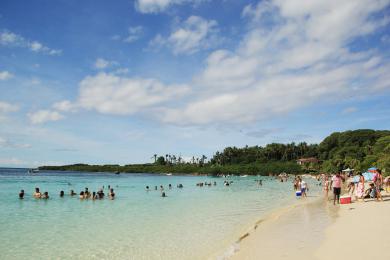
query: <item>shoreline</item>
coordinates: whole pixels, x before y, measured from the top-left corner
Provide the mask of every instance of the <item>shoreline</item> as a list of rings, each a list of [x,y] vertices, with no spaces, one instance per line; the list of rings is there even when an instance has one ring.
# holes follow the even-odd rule
[[[373,200],[333,206],[332,201],[321,196],[312,200],[279,209],[256,222],[248,232],[242,234],[230,250],[226,251],[225,255],[214,258],[220,260],[231,259],[236,260],[249,259],[284,259],[301,260],[303,256],[306,258],[319,260],[353,258],[358,260],[362,259],[390,259],[390,252],[387,248],[386,238],[382,238],[379,234],[390,234],[390,229],[387,218],[390,214],[390,194],[382,193],[384,197],[384,202],[377,202]],[[356,250],[363,247],[375,248],[375,250]],[[358,232],[360,226],[363,233]],[[365,253],[356,253],[362,251]]]
[[[323,200],[321,196],[315,195],[309,196],[307,200],[302,200],[300,199],[290,205],[275,209],[270,212],[266,213],[263,217],[255,219],[249,224],[242,228],[242,231],[230,245],[210,256],[209,259],[216,259],[220,260],[231,259],[256,259],[246,255],[247,250],[252,252],[253,242],[257,241],[258,235],[267,237],[268,232],[273,232],[276,228],[280,227],[280,219],[283,223],[287,219],[294,216],[303,209],[318,209],[321,203],[323,205]]]

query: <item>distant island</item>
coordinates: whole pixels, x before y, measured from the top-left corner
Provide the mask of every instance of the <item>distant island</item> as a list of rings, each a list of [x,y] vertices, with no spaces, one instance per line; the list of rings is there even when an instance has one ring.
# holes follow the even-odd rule
[[[379,130],[361,129],[352,131],[334,132],[318,144],[309,144],[305,142],[284,144],[280,143],[272,143],[265,146],[246,146],[241,148],[233,147],[227,147],[221,152],[217,151],[209,161],[204,155],[200,158],[193,157],[190,162],[184,162],[180,156],[168,154],[160,156],[156,154],[153,155],[154,162],[145,164],[113,165],[99,165],[77,164],[58,166],[41,166],[38,170],[74,171],[128,173],[164,173],[183,174],[216,175],[226,174],[237,175],[272,175],[284,172],[290,174],[311,173],[315,174],[323,172],[330,173],[349,168],[359,171],[364,171],[373,166],[380,168],[386,175],[390,175],[390,130]]]

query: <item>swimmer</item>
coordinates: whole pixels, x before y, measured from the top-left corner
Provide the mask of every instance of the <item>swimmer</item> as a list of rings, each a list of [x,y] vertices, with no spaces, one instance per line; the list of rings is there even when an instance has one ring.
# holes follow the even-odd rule
[[[75,190],[71,190],[70,192],[70,196],[78,195],[73,191]]]
[[[149,186],[146,186],[146,191],[150,191]]]
[[[47,191],[45,192],[44,192],[43,196],[42,194],[42,199],[49,199],[49,195]]]
[[[64,197],[64,191],[60,191],[60,195],[58,196],[63,197]]]
[[[111,188],[108,197],[109,195],[109,197],[112,201],[115,197],[114,189]]]
[[[19,199],[24,199],[24,193],[25,195],[24,190],[21,190],[19,194]]]
[[[84,191],[81,191],[79,195],[79,197],[82,201],[85,197]]]
[[[169,189],[172,189],[172,185],[170,183],[169,185]]]
[[[40,188],[35,188],[35,193],[32,195],[36,198],[41,198],[42,195],[39,189]]]
[[[165,193],[165,191],[164,193],[163,191],[161,196],[163,197],[167,197]]]
[[[159,187],[155,186],[155,190],[159,189],[157,188]]]

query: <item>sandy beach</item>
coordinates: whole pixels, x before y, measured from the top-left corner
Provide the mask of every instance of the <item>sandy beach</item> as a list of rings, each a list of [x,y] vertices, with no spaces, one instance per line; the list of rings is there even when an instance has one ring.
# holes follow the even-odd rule
[[[388,223],[390,214],[390,198],[384,193],[385,202],[378,202],[371,200],[349,204],[333,206],[331,202],[319,199],[299,204],[285,212],[269,218],[254,229],[248,232],[242,240],[237,242],[237,251],[230,259],[303,259],[353,259],[357,260],[364,259],[390,259],[390,252],[386,234],[390,234],[390,227]]]

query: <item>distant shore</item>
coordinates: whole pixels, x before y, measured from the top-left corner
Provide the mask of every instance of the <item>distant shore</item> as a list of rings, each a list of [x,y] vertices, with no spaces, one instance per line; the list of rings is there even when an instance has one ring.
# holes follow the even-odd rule
[[[387,236],[390,232],[390,226],[388,222],[388,216],[390,216],[390,195],[383,193],[385,202],[378,202],[371,200],[349,204],[333,206],[331,202],[327,202],[323,199],[306,203],[298,204],[283,214],[278,214],[263,223],[256,224],[254,229],[243,235],[236,247],[234,254],[220,259],[235,259],[239,260],[248,259],[271,259],[276,260],[280,259],[301,260],[302,258],[322,260],[333,259],[353,259],[357,260],[376,259],[390,259]]]

